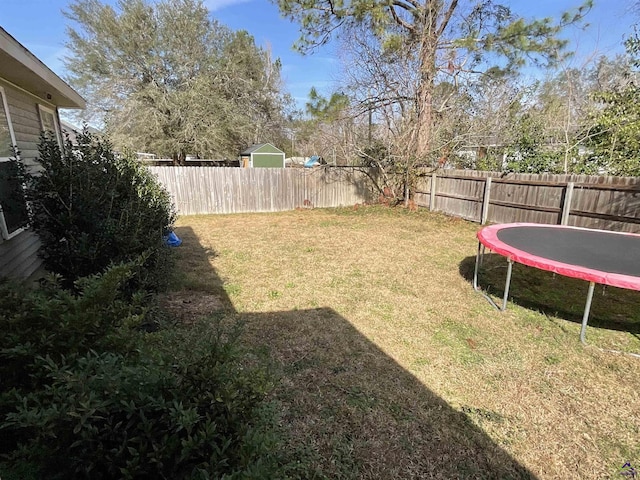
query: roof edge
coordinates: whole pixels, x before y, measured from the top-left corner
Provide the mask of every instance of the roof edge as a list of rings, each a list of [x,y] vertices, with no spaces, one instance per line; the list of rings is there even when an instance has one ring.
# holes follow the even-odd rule
[[[62,108],[73,108],[84,109],[86,106],[86,102],[82,96],[56,74],[32,53],[4,29],[0,26],[0,50],[21,64],[32,72],[42,81],[49,85],[68,101],[58,106]]]

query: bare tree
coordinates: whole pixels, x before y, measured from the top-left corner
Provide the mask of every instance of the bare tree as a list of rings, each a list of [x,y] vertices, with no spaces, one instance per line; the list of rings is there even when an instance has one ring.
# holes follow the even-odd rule
[[[384,50],[393,53],[400,50],[403,55],[410,55],[415,65],[416,81],[412,93],[411,109],[406,112],[411,118],[411,149],[419,158],[426,159],[431,151],[436,119],[435,113],[434,94],[440,74],[460,72],[468,73],[483,72],[496,65],[504,69],[511,69],[522,66],[526,58],[552,62],[557,59],[557,52],[567,43],[556,36],[563,27],[580,19],[591,4],[589,0],[573,14],[565,13],[557,23],[548,18],[528,22],[513,13],[509,7],[491,0],[481,2],[452,0],[445,1],[423,0],[354,0],[350,2],[334,2],[330,0],[279,0],[278,4],[285,15],[301,22],[302,36],[297,46],[305,51],[328,41],[333,34],[346,32],[353,26],[363,26],[378,39]]]

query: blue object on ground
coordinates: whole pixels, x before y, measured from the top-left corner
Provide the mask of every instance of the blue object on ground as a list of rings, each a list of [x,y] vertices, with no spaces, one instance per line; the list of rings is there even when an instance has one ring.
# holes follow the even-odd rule
[[[166,245],[172,247],[177,247],[181,245],[182,241],[172,230],[168,235],[164,237]]]

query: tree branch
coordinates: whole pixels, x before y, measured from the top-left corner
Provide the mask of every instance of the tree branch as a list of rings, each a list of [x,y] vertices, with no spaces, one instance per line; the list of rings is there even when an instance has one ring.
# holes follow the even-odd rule
[[[415,26],[403,20],[398,14],[395,10],[394,6],[396,5],[409,10],[409,9],[406,5],[402,5],[401,2],[394,1],[393,4],[389,6],[389,10],[394,21],[400,26],[405,29],[410,33],[415,31]]]
[[[450,21],[453,14],[456,9],[458,4],[458,0],[452,0],[446,13],[445,14],[439,29],[438,28],[437,37],[439,38],[442,36],[447,26]]]

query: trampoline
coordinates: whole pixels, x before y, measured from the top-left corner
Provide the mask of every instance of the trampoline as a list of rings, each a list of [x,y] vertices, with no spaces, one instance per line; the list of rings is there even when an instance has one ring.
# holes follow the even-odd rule
[[[506,310],[511,279],[513,262],[556,273],[564,276],[587,280],[589,284],[579,339],[586,344],[586,330],[595,284],[600,284],[640,291],[640,235],[636,234],[598,230],[558,225],[549,225],[525,223],[489,225],[476,233],[479,241],[473,282],[474,290],[480,291],[478,284],[478,269],[484,254],[485,247],[507,258],[508,266],[502,306],[500,307],[488,296],[484,295],[498,310]]]

